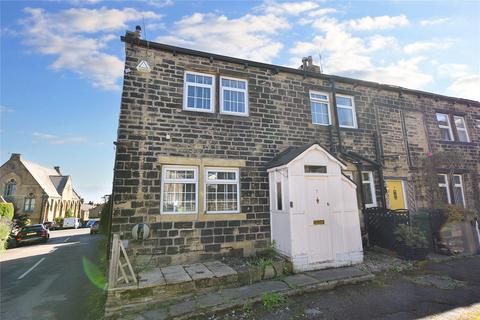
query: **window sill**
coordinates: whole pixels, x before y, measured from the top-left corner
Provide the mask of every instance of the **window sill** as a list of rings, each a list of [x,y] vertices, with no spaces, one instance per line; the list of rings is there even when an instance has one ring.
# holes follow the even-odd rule
[[[471,141],[469,142],[453,141],[439,140],[435,140],[435,142],[440,143],[454,145],[464,145],[466,146],[475,144]]]
[[[208,113],[206,114],[210,113],[208,114],[214,114],[214,110],[208,109],[201,109],[189,108],[183,107],[182,111],[195,112],[201,113],[203,114]]]
[[[349,131],[356,131],[360,128],[356,127],[347,127],[339,126],[340,130]]]
[[[156,215],[156,222],[179,222],[184,221],[188,222],[193,221],[191,222],[200,221],[216,221],[221,220],[225,221],[236,220],[246,220],[246,213],[232,213],[230,214],[220,213],[218,214],[198,214],[200,215],[194,214],[164,214]]]

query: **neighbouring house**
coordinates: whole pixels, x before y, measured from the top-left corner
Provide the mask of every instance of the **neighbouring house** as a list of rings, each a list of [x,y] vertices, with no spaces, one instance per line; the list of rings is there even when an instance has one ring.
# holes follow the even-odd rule
[[[125,43],[126,61],[116,151],[113,191],[112,233],[118,233],[128,244],[127,250],[135,263],[153,262],[163,265],[214,258],[227,254],[248,255],[271,246],[272,233],[277,249],[292,257],[302,257],[309,265],[336,260],[352,264],[362,258],[357,236],[363,221],[362,210],[373,207],[407,209],[414,213],[434,200],[479,210],[480,134],[480,102],[321,73],[308,57],[303,59],[301,67],[296,69],[188,49],[142,40],[137,33],[128,32],[122,39]],[[428,186],[424,176],[425,162],[430,156],[447,152],[455,153],[456,166],[440,162],[434,169],[434,190]],[[142,241],[132,239],[132,229],[138,222],[150,226],[149,239]],[[301,157],[277,167],[270,165],[290,151]],[[316,155],[310,163],[305,163],[301,152],[309,151]]]
[[[82,203],[81,207],[80,211],[81,210],[80,218],[84,221],[86,221],[91,218],[90,216],[90,212],[95,208],[95,204],[92,202],[88,202],[90,203]]]
[[[16,216],[27,215],[32,223],[42,223],[46,221],[52,221],[58,217],[65,217],[67,210],[71,210],[75,217],[81,217],[80,212],[82,200],[73,187],[71,176],[61,174],[60,167],[49,168],[27,160],[23,159],[20,154],[12,153],[11,158],[0,167],[0,191],[5,200],[14,204]]]
[[[89,213],[90,213],[90,219],[96,219],[100,218],[101,214],[101,212],[105,204],[96,204],[94,208],[91,209]]]

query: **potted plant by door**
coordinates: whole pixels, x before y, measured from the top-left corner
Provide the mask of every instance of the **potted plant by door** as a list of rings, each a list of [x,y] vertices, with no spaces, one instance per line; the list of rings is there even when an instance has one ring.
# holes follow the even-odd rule
[[[416,227],[412,227],[408,225],[401,225],[397,227],[395,232],[397,243],[397,253],[404,258],[408,260],[421,260],[425,258],[428,253],[429,249],[429,245],[425,233]]]

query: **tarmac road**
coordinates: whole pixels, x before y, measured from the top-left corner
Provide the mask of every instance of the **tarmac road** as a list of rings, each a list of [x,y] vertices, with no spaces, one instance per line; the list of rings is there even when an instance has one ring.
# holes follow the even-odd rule
[[[102,290],[94,286],[85,273],[82,261],[82,256],[96,263],[99,256],[99,247],[102,236],[96,235],[91,236],[87,229],[51,231],[48,243],[26,245],[18,248],[9,249],[0,259],[0,319],[92,319],[92,298],[101,300]]]

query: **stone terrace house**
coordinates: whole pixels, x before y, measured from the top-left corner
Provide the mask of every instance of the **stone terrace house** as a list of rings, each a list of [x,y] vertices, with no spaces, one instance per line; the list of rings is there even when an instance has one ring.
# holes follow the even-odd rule
[[[271,199],[282,199],[281,189],[271,189],[281,194],[270,195],[266,164],[289,147],[300,147],[316,142],[346,164],[345,172],[357,185],[359,215],[364,208],[380,206],[415,211],[419,208],[429,206],[432,191],[424,183],[422,164],[427,155],[451,151],[458,155],[455,168],[441,164],[435,168],[438,180],[434,193],[437,199],[480,211],[479,187],[480,157],[480,102],[320,73],[309,59],[304,59],[302,67],[295,69],[234,58],[141,40],[138,35],[128,32],[124,38],[126,50],[125,74],[119,123],[114,175],[112,232],[121,234],[122,239],[131,240],[131,227],[140,222],[150,226],[150,237],[144,241],[130,241],[128,249],[137,264],[153,260],[161,264],[177,263],[215,257],[221,254],[250,254],[270,244]]]
[[[73,187],[71,176],[60,174],[60,167],[49,168],[27,160],[23,159],[20,154],[12,153],[11,158],[0,167],[0,191],[6,201],[13,203],[15,208],[15,216],[26,214],[30,219],[32,224],[52,221],[58,217],[64,217],[67,210],[71,209],[76,217],[80,217],[80,211],[82,200]]]

